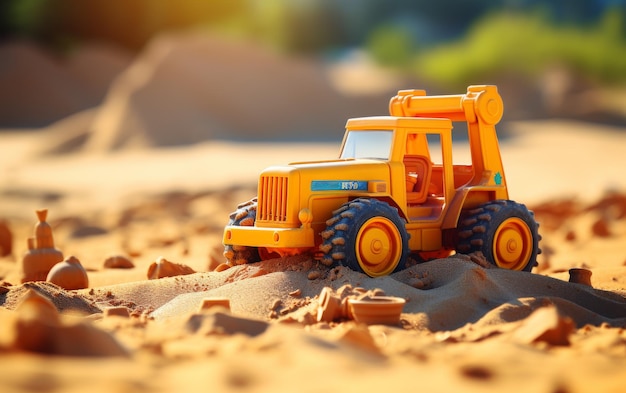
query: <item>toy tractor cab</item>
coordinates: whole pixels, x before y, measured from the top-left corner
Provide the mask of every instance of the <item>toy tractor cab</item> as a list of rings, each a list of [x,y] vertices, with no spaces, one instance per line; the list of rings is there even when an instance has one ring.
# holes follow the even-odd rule
[[[224,231],[225,256],[230,265],[254,262],[278,256],[310,253],[324,265],[342,264],[375,277],[389,274],[406,267],[411,254],[417,261],[447,256],[454,252],[465,253],[480,252],[494,265],[509,269],[530,271],[535,264],[540,236],[533,214],[523,205],[509,200],[495,127],[503,113],[502,100],[495,86],[469,86],[466,95],[428,96],[421,90],[403,90],[390,100],[390,116],[367,117],[348,120],[339,158],[335,160],[296,163],[268,168],[261,173],[258,185],[258,197],[237,207]],[[467,122],[471,164],[457,164],[452,161],[452,121]]]

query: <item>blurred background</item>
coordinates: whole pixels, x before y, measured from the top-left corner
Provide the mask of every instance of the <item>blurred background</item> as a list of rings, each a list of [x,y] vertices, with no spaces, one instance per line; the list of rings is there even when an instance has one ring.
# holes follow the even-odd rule
[[[199,0],[1,0],[0,5],[0,217],[21,223],[20,244],[31,234],[35,208],[48,207],[62,248],[77,245],[81,233],[92,254],[107,246],[92,233],[120,234],[122,244],[132,243],[142,236],[159,236],[177,247],[193,233],[199,244],[192,252],[205,252],[209,233],[221,256],[221,232],[236,204],[255,196],[259,172],[269,165],[336,157],[347,117],[387,115],[389,99],[400,89],[426,89],[429,94],[462,94],[470,84],[496,84],[505,102],[505,116],[498,129],[512,199],[531,204],[571,197],[593,200],[607,190],[626,190],[626,53],[626,0]],[[455,142],[455,159],[468,157],[469,147]],[[569,214],[571,203],[543,208]],[[464,136],[462,124],[455,124],[455,136]],[[149,241],[137,249],[154,249]]]
[[[112,150],[132,146],[163,146],[184,145],[212,139],[245,140],[340,140],[347,117],[387,114],[387,101],[400,88],[426,88],[430,94],[463,93],[469,84],[498,84],[505,101],[505,120],[564,118],[624,126],[626,111],[626,0],[510,0],[506,1],[356,0],[3,0],[0,5],[0,130],[46,130],[56,135],[49,152],[65,153],[79,149]]]

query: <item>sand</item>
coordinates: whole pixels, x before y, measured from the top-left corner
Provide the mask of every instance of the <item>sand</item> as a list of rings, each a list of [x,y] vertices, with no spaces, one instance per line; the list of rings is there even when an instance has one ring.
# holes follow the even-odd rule
[[[12,252],[0,259],[0,379],[3,392],[44,391],[295,391],[386,391],[391,388],[429,391],[622,392],[626,379],[626,181],[621,172],[626,165],[624,128],[556,119],[506,123],[508,137],[502,140],[502,152],[512,198],[533,208],[540,225],[542,252],[532,273],[501,270],[485,265],[478,257],[458,256],[426,262],[389,276],[374,279],[344,267],[324,267],[305,255],[216,270],[222,259],[221,233],[235,205],[254,196],[258,172],[266,166],[300,160],[335,157],[338,143],[206,141],[187,145],[133,148],[86,154],[86,142],[71,124],[92,124],[99,110],[83,112],[43,130],[1,134],[0,179],[0,217],[11,234]],[[35,209],[46,207],[56,246],[67,257],[74,255],[85,268],[90,281],[86,289],[67,290],[47,282],[20,283],[20,264],[36,222]],[[347,314],[331,321],[318,318],[323,289],[341,297],[357,297],[362,289],[407,300],[398,324],[359,324]],[[178,276],[148,279],[160,258],[185,267]],[[569,282],[571,268],[591,270],[591,286]],[[206,298],[229,299],[229,308],[200,309]],[[69,143],[50,152],[51,140]],[[454,157],[463,157],[464,145]]]

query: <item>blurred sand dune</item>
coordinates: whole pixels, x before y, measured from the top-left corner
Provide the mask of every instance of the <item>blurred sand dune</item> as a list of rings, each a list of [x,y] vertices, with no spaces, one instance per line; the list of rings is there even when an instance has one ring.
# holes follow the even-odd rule
[[[77,51],[66,57],[48,52],[32,43],[25,41],[9,41],[0,44],[0,121],[0,128],[39,128],[83,110],[99,105],[106,94],[110,85],[117,75],[131,63],[132,55],[117,48],[97,43],[81,47]]]
[[[166,34],[157,37],[131,62],[126,55],[104,47],[88,46],[64,60],[56,59],[27,43],[16,43],[0,48],[0,57],[8,59],[8,66],[0,70],[0,77],[9,88],[1,98],[0,127],[39,126],[46,121],[57,121],[48,127],[59,131],[56,144],[50,145],[49,152],[64,153],[85,147],[89,151],[105,151],[128,147],[167,146],[186,145],[213,139],[250,140],[279,139],[298,140],[340,139],[345,120],[350,117],[387,113],[386,103],[393,92],[409,83],[402,77],[366,65],[356,55],[334,65],[319,59],[300,58],[278,53],[249,42],[191,32]],[[347,72],[345,63],[353,62],[358,61],[354,74]],[[17,101],[12,91],[19,92]]]

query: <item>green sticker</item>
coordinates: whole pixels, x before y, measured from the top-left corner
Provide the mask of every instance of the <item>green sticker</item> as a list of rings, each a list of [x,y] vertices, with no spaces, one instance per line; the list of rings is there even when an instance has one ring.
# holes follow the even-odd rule
[[[502,176],[500,172],[497,172],[494,176],[494,180],[496,185],[501,185],[502,183]]]

